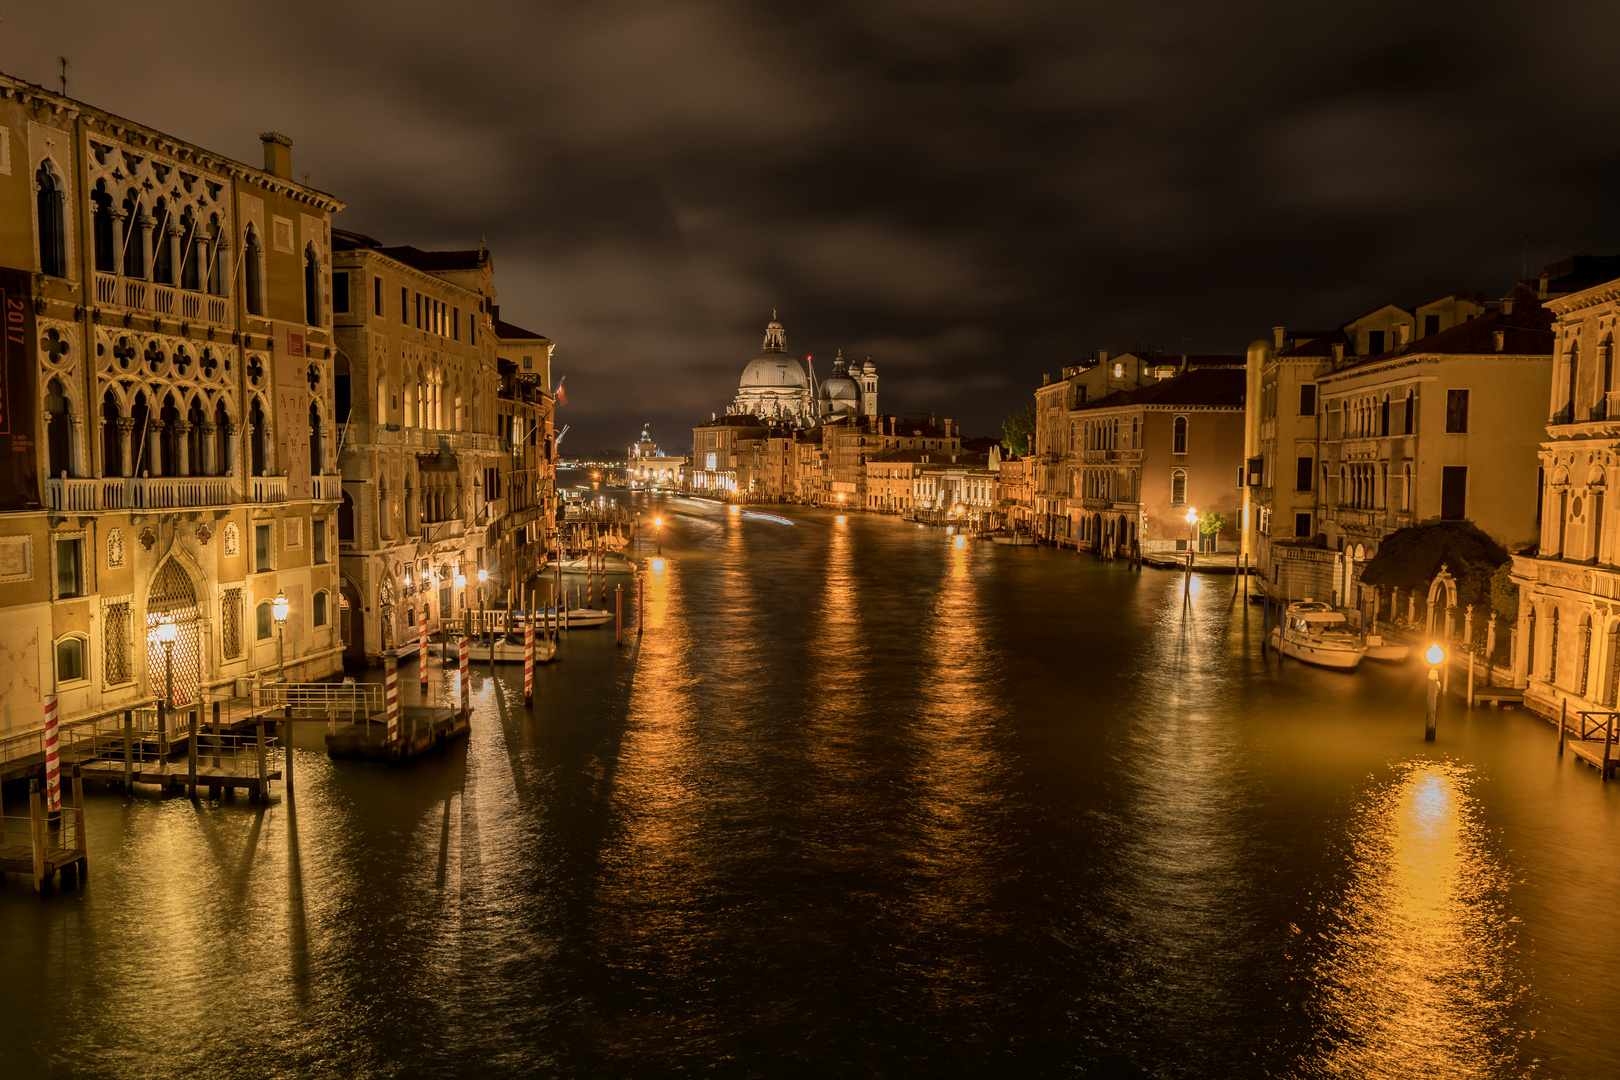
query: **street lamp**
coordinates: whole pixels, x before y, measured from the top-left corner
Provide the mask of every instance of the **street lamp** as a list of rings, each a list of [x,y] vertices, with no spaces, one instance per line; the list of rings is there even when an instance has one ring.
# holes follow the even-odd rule
[[[173,702],[172,687],[172,650],[177,637],[177,626],[172,617],[165,616],[158,625],[157,630],[158,639],[164,644],[166,659],[165,667],[166,671],[166,685],[165,702],[172,707]]]
[[[480,636],[482,636],[486,628],[485,601],[485,585],[489,576],[487,568],[480,568],[477,573],[478,587],[478,597],[480,617]]]
[[[1428,674],[1427,711],[1425,734],[1425,741],[1435,742],[1437,722],[1437,707],[1440,687],[1438,669],[1445,659],[1445,652],[1438,643],[1432,643],[1424,654],[1430,668]]]
[[[277,628],[278,636],[278,676],[284,679],[284,630],[289,608],[289,603],[279,588],[278,592],[272,604],[273,613]]]

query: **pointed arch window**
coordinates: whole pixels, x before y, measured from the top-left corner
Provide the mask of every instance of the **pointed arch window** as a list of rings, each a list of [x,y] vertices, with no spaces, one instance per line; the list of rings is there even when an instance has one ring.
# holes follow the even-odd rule
[[[174,257],[172,233],[175,227],[166,200],[159,198],[154,204],[153,255],[153,281],[159,284],[174,286]]]
[[[1403,430],[1403,434],[1410,435],[1414,433],[1415,419],[1415,402],[1413,390],[1409,387],[1406,391]]]
[[[1188,419],[1184,416],[1177,416],[1173,423],[1173,442],[1172,453],[1177,454],[1187,454]]]
[[[320,295],[320,262],[314,244],[310,243],[306,247],[304,263],[304,288],[306,323],[311,326],[321,326]]]
[[[65,202],[64,187],[54,168],[54,164],[48,160],[40,164],[36,177],[40,270],[46,275],[60,277],[67,276]]]
[[[248,313],[259,317],[264,314],[263,281],[264,274],[262,245],[256,227],[250,223],[246,232],[244,244],[245,301]]]
[[[94,207],[92,214],[92,229],[95,263],[95,269],[102,273],[116,273],[117,249],[112,208],[112,199],[103,182],[90,197]]]

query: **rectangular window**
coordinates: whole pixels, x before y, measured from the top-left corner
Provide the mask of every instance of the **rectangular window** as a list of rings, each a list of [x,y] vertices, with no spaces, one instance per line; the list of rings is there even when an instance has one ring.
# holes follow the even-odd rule
[[[532,370],[533,366],[533,355],[523,355],[523,370]]]
[[[83,638],[69,637],[58,642],[56,648],[56,681],[60,683],[80,680],[84,678],[84,647]]]
[[[402,286],[400,290],[401,296],[401,321],[403,325],[409,325],[409,291],[406,287]]]
[[[1385,351],[1385,331],[1379,330],[1374,331],[1368,331],[1368,355],[1375,355],[1380,354]]]
[[[255,572],[263,572],[273,568],[272,556],[273,558],[272,524],[268,523],[254,525],[254,538]]]
[[[328,593],[323,590],[315,593],[313,597],[313,625],[318,627],[327,625],[328,620],[327,605]]]
[[[1312,535],[1311,526],[1312,515],[1308,513],[1296,513],[1294,533],[1296,538],[1307,538]]]
[[[460,314],[459,307],[452,307],[452,338],[459,341],[460,337]]]
[[[225,659],[235,659],[242,655],[242,639],[241,626],[242,590],[238,588],[224,590],[221,601],[221,641],[222,653]]]
[[[1296,491],[1312,491],[1313,475],[1313,458],[1308,456],[1299,456],[1296,463]]]
[[[415,328],[419,330],[423,328],[423,310],[422,297],[420,293],[414,293],[415,319]]]
[[[379,317],[383,315],[383,282],[381,276],[373,276],[373,282],[374,286],[373,291],[373,314]]]
[[[1447,433],[1468,433],[1469,389],[1447,389],[1447,412],[1446,429]]]
[[[1442,472],[1441,518],[1445,520],[1460,520],[1466,517],[1467,466],[1444,466]]]
[[[1300,389],[1299,408],[1298,415],[1305,416],[1315,415],[1316,409],[1316,384],[1301,384]]]
[[[57,598],[81,597],[85,592],[81,554],[83,542],[78,538],[60,539],[56,540],[57,572]]]
[[[1437,314],[1428,314],[1424,316],[1424,335],[1426,336],[1438,333],[1440,328],[1440,316]]]
[[[345,271],[335,271],[332,276],[333,300],[333,312],[339,314],[347,314],[350,308],[349,285],[349,273]]]
[[[326,542],[327,532],[327,521],[323,519],[317,519],[312,524],[312,543],[314,562],[319,564],[327,562]]]

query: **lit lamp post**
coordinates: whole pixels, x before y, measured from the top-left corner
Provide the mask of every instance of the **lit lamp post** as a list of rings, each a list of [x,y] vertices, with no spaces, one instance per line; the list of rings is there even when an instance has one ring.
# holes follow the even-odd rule
[[[485,585],[488,579],[488,572],[486,568],[480,568],[477,573],[479,610],[480,636],[484,636],[487,626],[486,614]],[[490,638],[491,662],[493,664],[493,638]]]
[[[1425,734],[1425,742],[1435,742],[1437,723],[1437,708],[1440,688],[1438,670],[1439,665],[1445,661],[1445,652],[1437,643],[1430,645],[1424,656],[1430,667],[1428,674],[1427,711]]]
[[[278,593],[272,603],[273,614],[277,629],[278,637],[278,675],[284,680],[285,655],[284,650],[284,631],[289,609],[289,603],[282,590],[278,589]]]
[[[160,622],[157,628],[158,638],[165,646],[165,693],[161,707],[158,711],[158,721],[159,753],[162,761],[166,763],[168,754],[167,735],[167,714],[172,705],[173,690],[172,667],[172,658],[173,648],[177,635],[177,627],[172,617],[165,616]]]
[[[1186,516],[1192,538],[1189,542],[1187,566],[1184,583],[1184,596],[1190,599],[1190,574],[1193,564],[1197,533],[1198,514],[1195,508],[1190,507]]]

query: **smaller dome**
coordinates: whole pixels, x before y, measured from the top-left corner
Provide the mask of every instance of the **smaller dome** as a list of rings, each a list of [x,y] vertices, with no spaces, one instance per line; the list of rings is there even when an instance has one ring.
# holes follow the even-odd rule
[[[865,362],[863,370],[864,374],[875,374],[876,369],[874,364],[869,357]]]

